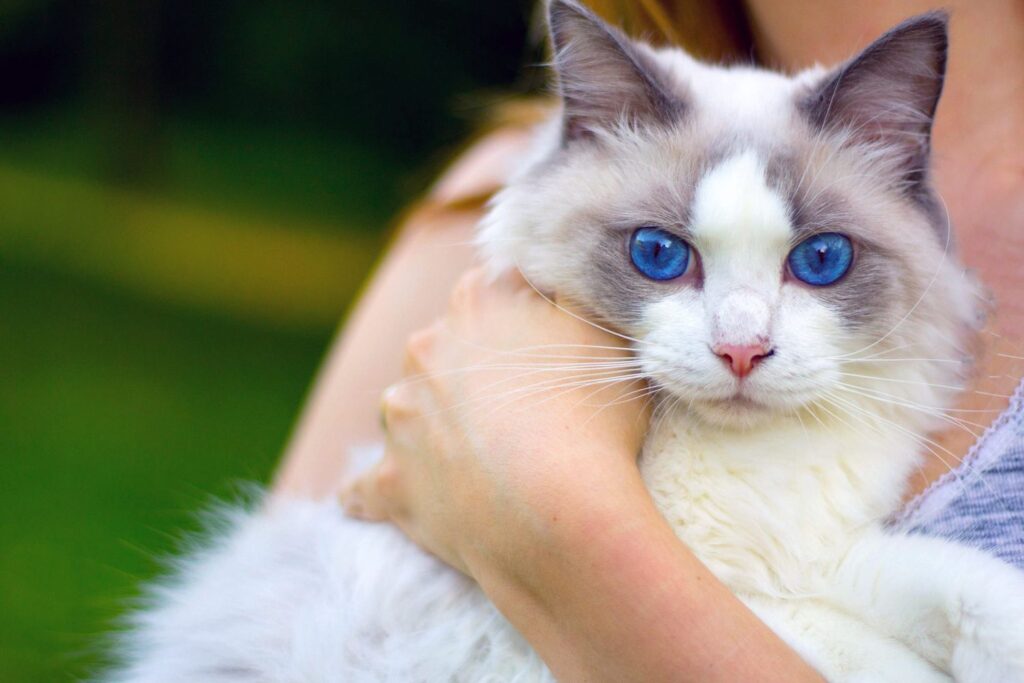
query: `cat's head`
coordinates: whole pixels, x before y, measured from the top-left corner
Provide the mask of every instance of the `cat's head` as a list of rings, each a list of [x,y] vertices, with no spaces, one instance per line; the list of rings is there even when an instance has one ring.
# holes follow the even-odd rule
[[[947,49],[946,17],[938,13],[922,15],[894,28],[853,59],[831,71],[816,68],[791,76],[745,66],[727,68],[700,63],[678,49],[657,49],[631,40],[573,1],[551,0],[549,18],[562,111],[547,152],[497,195],[480,234],[482,248],[495,268],[519,267],[534,285],[572,301],[590,317],[629,336],[649,378],[706,419],[724,425],[744,425],[811,405],[863,404],[869,391],[877,404],[902,400],[936,409],[950,398],[936,385],[955,383],[964,335],[973,321],[972,289],[952,255],[947,215],[929,183],[928,162],[932,120],[942,87]]]

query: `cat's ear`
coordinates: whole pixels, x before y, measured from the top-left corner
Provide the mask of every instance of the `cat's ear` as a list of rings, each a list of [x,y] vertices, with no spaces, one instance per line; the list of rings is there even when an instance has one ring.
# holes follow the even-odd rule
[[[901,174],[912,184],[919,183],[925,176],[934,113],[942,90],[947,58],[947,14],[937,10],[908,19],[879,38],[860,54],[828,75],[803,99],[802,108],[813,124],[823,129],[845,131],[853,143],[879,144]]]
[[[564,106],[564,136],[567,141],[592,135],[595,131],[612,127],[624,120],[629,123],[671,123],[682,110],[682,105],[664,86],[656,64],[620,31],[608,25],[588,9],[571,0],[551,0],[549,6],[549,23],[559,90]]]

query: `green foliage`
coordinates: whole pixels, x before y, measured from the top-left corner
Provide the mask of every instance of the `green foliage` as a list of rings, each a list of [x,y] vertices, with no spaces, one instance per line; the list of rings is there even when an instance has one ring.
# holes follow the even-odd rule
[[[4,464],[0,517],[0,680],[24,683],[68,680],[95,665],[112,617],[121,612],[138,581],[152,575],[182,529],[194,528],[194,512],[214,497],[231,493],[233,481],[267,481],[328,335],[301,335],[223,321],[161,306],[69,278],[0,261],[0,369],[0,451]]]
[[[338,315],[353,296],[391,219],[420,189],[446,148],[462,138],[476,112],[455,105],[462,94],[511,87],[523,58],[529,2],[329,0],[12,0],[0,3],[0,199],[0,455],[0,681],[25,683],[79,680],[97,667],[111,621],[187,529],[196,529],[194,514],[214,497],[230,496],[239,481],[267,482]]]

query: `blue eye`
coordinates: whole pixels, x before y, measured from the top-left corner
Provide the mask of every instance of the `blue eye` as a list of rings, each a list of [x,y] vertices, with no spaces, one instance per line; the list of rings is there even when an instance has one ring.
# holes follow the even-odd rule
[[[789,255],[788,261],[791,272],[798,279],[813,286],[823,286],[835,283],[849,270],[853,257],[853,246],[848,238],[838,233],[821,233],[807,239],[795,247]]]
[[[634,232],[631,238],[629,248],[632,262],[641,273],[650,279],[662,281],[674,279],[684,274],[688,269],[690,258],[690,248],[686,242],[671,233],[656,227],[641,227]]]

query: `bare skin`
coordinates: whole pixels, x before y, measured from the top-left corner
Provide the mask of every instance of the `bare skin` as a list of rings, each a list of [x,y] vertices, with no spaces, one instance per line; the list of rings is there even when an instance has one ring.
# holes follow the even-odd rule
[[[349,501],[362,516],[395,519],[415,540],[475,578],[560,677],[567,680],[683,680],[814,680],[816,676],[684,549],[654,510],[631,464],[636,448],[602,437],[566,442],[563,421],[530,422],[531,444],[510,439],[487,441],[503,433],[499,420],[466,422],[453,431],[428,406],[452,400],[454,385],[440,381],[404,404],[407,413],[433,414],[434,429],[408,427],[414,420],[392,420],[392,434],[403,434],[404,444],[389,443],[388,461],[353,488],[361,498]],[[1016,298],[1024,283],[1016,267],[1024,253],[1024,159],[1019,142],[1024,134],[1024,75],[1014,66],[1024,63],[1024,22],[1020,3],[1003,0],[953,3],[951,68],[934,135],[936,179],[956,225],[963,258],[991,288],[999,304],[976,377],[976,391],[966,393],[965,407],[987,411],[978,423],[992,419],[1020,377],[1020,341],[1024,336],[1024,305]],[[383,266],[326,367],[286,458],[277,489],[291,494],[323,496],[338,490],[348,445],[382,436],[377,427],[378,393],[401,376],[397,363],[369,367],[371,359],[400,358],[401,339],[445,309],[448,289],[469,256],[455,256],[451,245],[467,240],[474,217],[468,212],[429,228],[414,220]],[[902,18],[929,8],[917,0],[884,3],[808,2],[753,0],[748,3],[767,59],[790,68],[841,59]],[[477,295],[488,300],[488,326],[463,326],[463,334],[490,343],[493,329],[516,329],[537,312],[517,294],[480,286]],[[955,430],[940,436],[945,450],[934,453],[914,486],[920,489],[949,469],[967,450],[975,437]],[[431,348],[409,367],[460,368],[473,363],[442,338],[418,337]],[[540,332],[585,333],[551,324],[529,338],[531,344],[557,343],[560,339]],[[574,398],[546,403],[544,415],[569,415]],[[479,448],[483,442],[526,449],[520,452]],[[471,309],[452,307],[448,316],[458,321]],[[479,166],[470,175],[476,184],[485,173]],[[527,450],[537,443],[546,444],[543,454]],[[412,282],[410,276],[424,271],[433,275]],[[488,518],[501,525],[465,523]],[[508,144],[503,153],[516,155],[516,144]],[[554,466],[561,462],[577,463],[577,469]],[[615,421],[604,412],[595,421]],[[524,466],[507,467],[518,456]]]
[[[438,183],[422,205],[405,218],[397,238],[376,271],[325,360],[288,447],[275,482],[277,491],[320,498],[337,492],[353,446],[381,442],[379,402],[382,391],[401,377],[401,361],[407,336],[431,323],[445,310],[453,285],[474,260],[473,231],[482,214],[479,202],[466,201],[496,189],[504,179],[504,168],[521,154],[527,142],[527,131],[511,129],[496,132],[472,148]]]
[[[460,281],[444,318],[410,338],[406,353],[406,379],[388,390],[383,403],[387,450],[382,463],[343,494],[347,511],[366,520],[391,520],[425,548],[476,580],[534,646],[560,680],[651,681],[820,680],[810,669],[728,591],[678,540],[647,495],[634,460],[647,427],[646,401],[628,399],[648,387],[636,381],[572,388],[585,373],[578,370],[536,372],[557,363],[579,363],[600,356],[602,363],[632,362],[622,340],[561,312],[516,277],[489,285],[480,271],[471,271]],[[595,607],[603,605],[614,618],[593,618]],[[630,653],[643,651],[642,662]],[[544,353],[545,367],[535,357]]]

